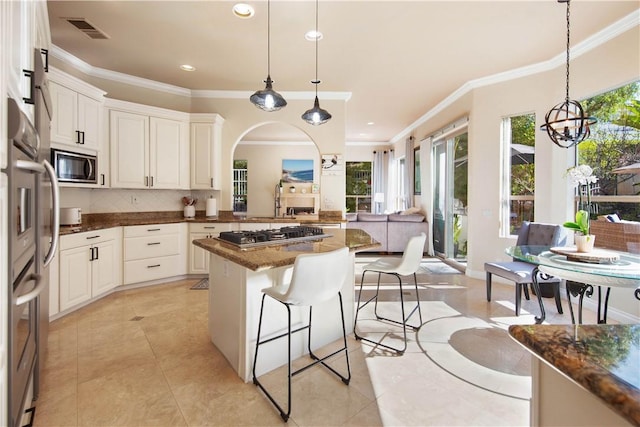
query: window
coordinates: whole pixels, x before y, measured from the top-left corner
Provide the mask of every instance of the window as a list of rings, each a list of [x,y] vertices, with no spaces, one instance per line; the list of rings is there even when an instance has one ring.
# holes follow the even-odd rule
[[[248,180],[247,182],[248,174],[248,160],[234,160],[233,165],[233,212],[247,212],[247,202]]]
[[[420,147],[416,147],[418,148],[414,148],[414,195],[421,195],[421,183],[420,160]]]
[[[371,190],[372,162],[346,162],[346,204],[347,212],[371,212],[372,207]]]
[[[622,219],[637,221],[640,219],[640,151],[640,82],[636,82],[593,97],[582,102],[583,107],[589,116],[595,117],[598,121],[591,129],[590,137],[578,145],[576,155],[577,165],[589,165],[598,179],[591,192],[592,216],[616,213]],[[576,207],[580,196],[576,195]]]
[[[397,197],[394,208],[398,211],[406,209],[404,201],[405,189],[405,179],[407,171],[406,170],[406,161],[405,156],[397,160]]]
[[[535,113],[504,118],[502,135],[504,151],[503,156],[504,162],[502,219],[503,229],[503,235],[513,235],[517,233],[523,221],[534,221],[535,158],[534,148],[535,142]]]

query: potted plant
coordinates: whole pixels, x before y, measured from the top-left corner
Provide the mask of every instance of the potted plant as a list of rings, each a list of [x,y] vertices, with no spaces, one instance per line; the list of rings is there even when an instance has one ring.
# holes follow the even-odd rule
[[[579,252],[589,252],[593,250],[595,239],[595,235],[590,235],[590,220],[588,211],[584,210],[577,210],[575,218],[575,222],[565,222],[563,226],[576,232],[574,238],[578,253]]]

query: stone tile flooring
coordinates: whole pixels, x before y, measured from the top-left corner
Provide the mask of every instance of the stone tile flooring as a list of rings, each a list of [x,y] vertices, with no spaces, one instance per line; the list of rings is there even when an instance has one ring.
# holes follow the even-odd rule
[[[151,287],[117,292],[53,322],[50,327],[49,346],[35,421],[35,426],[158,426],[275,425],[284,424],[275,409],[253,384],[242,382],[209,339],[207,328],[207,291],[189,289],[198,280],[184,280]],[[484,282],[456,274],[445,268],[423,268],[418,277],[423,317],[422,328],[410,333],[408,350],[401,357],[374,346],[349,339],[352,380],[348,387],[325,369],[316,366],[293,379],[293,410],[288,425],[331,426],[513,426],[529,424],[530,356],[507,336],[506,328],[511,324],[533,324],[537,306],[535,300],[523,300],[522,316],[516,318],[513,310],[514,290],[512,286],[494,283],[493,302],[487,303]],[[398,330],[371,319],[372,314],[364,310],[357,330],[368,336],[398,343]],[[379,310],[390,314],[399,313],[397,284],[384,283]],[[263,376],[264,382],[272,386],[276,396],[285,397],[287,382],[282,368]],[[557,315],[553,300],[545,300],[549,323],[571,323],[565,301],[565,315]],[[356,284],[360,283],[361,264],[376,257],[357,257]],[[415,300],[414,293],[408,288],[404,290],[407,307]],[[375,274],[365,282],[365,294],[371,295]],[[592,322],[596,315],[586,311],[584,323]],[[339,370],[345,363],[339,358],[332,361]]]

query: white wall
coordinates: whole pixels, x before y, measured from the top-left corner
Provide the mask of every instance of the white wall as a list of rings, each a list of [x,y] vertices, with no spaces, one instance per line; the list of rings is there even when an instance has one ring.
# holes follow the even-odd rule
[[[282,176],[282,160],[287,159],[308,159],[314,161],[314,183],[320,183],[320,155],[316,146],[310,142],[304,145],[298,143],[294,144],[253,144],[249,142],[244,142],[237,145],[233,154],[234,160],[248,160],[248,203],[247,216],[273,216],[275,211],[274,197],[275,193],[275,187],[279,182]],[[310,193],[311,184],[299,184],[296,191],[300,191],[303,187]],[[291,184],[283,183],[284,191],[288,191]],[[280,214],[285,212],[281,209]],[[322,187],[320,190],[322,195]]]
[[[536,129],[543,123],[546,112],[553,106],[564,99],[564,65],[552,70],[472,89],[468,93],[433,115],[412,133],[418,142],[461,117],[469,115],[469,181],[468,186],[469,238],[467,275],[484,280],[484,261],[509,260],[503,252],[506,247],[516,243],[514,238],[500,236],[500,126],[503,117],[530,112],[536,113]],[[583,99],[640,79],[640,29],[636,27],[573,60],[571,66],[571,98]],[[542,131],[536,131],[536,160],[535,221],[561,223],[573,216],[572,189],[563,175],[572,161],[572,151],[556,147]],[[640,317],[640,304],[626,291],[613,289],[610,307]],[[432,185],[430,165],[428,159],[422,162],[423,189]],[[404,140],[395,144],[396,152],[404,152]]]

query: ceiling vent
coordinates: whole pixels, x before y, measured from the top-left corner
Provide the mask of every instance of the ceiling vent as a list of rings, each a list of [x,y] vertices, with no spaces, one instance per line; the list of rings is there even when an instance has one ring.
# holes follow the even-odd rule
[[[109,37],[104,33],[100,30],[95,27],[84,18],[62,18],[64,19],[89,37],[93,39],[108,39]]]

